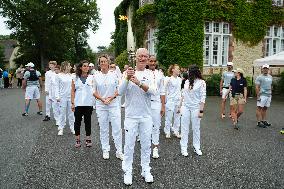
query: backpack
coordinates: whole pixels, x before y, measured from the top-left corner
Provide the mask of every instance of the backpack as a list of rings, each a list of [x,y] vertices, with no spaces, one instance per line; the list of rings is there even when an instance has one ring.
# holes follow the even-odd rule
[[[30,77],[27,79],[30,81],[35,81],[39,80],[39,78],[36,73],[36,70],[29,70],[30,74]]]

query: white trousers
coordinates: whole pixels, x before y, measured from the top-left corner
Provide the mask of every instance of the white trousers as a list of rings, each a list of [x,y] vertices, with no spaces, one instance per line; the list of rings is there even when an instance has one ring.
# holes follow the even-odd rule
[[[51,117],[51,112],[52,102],[50,100],[48,95],[46,95],[46,116]]]
[[[134,150],[136,139],[137,134],[139,133],[140,138],[141,150],[141,162],[142,172],[145,171],[150,171],[151,167],[150,166],[151,144],[152,123],[152,119],[151,117],[137,118],[128,118],[126,117],[124,122],[125,136],[124,155],[124,159],[122,163],[122,169],[126,172],[132,173],[132,169],[133,157]]]
[[[167,105],[168,103],[166,104],[165,121],[165,125],[164,130],[165,134],[170,134],[171,129],[174,133],[175,133],[179,132],[180,126],[180,113],[177,113],[178,109],[178,103],[177,103],[174,105]],[[172,121],[173,119],[173,123],[172,125]]]
[[[72,112],[71,105],[71,99],[61,99],[60,103],[59,104],[59,109],[60,113],[59,118],[59,128],[62,129],[65,127],[66,123],[66,116],[67,118],[68,116],[69,125],[70,129],[74,130],[74,123],[75,121],[74,112]],[[66,115],[67,112],[67,116]]]
[[[101,108],[97,106],[97,107],[96,111],[100,128],[100,138],[102,149],[105,153],[105,151],[109,152],[110,151],[109,138],[109,122],[111,122],[112,130],[112,134],[114,141],[117,153],[122,153],[122,139],[121,120],[121,113],[120,106],[116,107],[112,107],[107,109],[105,108]]]
[[[58,102],[55,100],[53,100],[52,105],[53,112],[54,116],[54,118],[56,121],[56,125],[60,125],[60,107],[59,102]]]
[[[152,107],[151,111],[152,115],[151,114],[152,118],[153,125],[152,134],[152,143],[155,145],[159,145],[159,139],[161,123],[161,116],[160,114],[161,108],[157,109],[158,108],[153,109]]]
[[[199,110],[200,109],[191,109],[187,107],[183,106],[182,105],[181,112],[182,116],[181,117],[181,141],[180,139],[181,150],[187,150],[188,144],[189,127],[190,121],[193,133],[193,147],[196,149],[200,149],[200,124],[201,118],[198,118]]]

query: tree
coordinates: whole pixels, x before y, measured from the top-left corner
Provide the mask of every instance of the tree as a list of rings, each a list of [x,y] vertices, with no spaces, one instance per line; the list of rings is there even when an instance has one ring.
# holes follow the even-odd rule
[[[95,0],[49,0],[45,1],[39,0],[12,0],[0,0],[0,14],[10,19],[6,22],[8,27],[14,31],[13,35],[19,42],[20,46],[19,53],[23,56],[18,59],[27,59],[35,60],[41,63],[41,68],[43,69],[49,59],[54,59],[59,61],[68,60],[77,61],[77,58],[85,55],[83,48],[87,48],[86,41],[87,37],[86,30],[90,28],[94,31],[97,31],[99,20],[97,5]]]
[[[4,69],[5,67],[6,62],[5,59],[4,48],[0,43],[0,68]]]
[[[124,67],[124,65],[128,64],[128,57],[126,49],[125,51],[123,51],[120,55],[116,57],[115,62],[120,68],[121,69],[125,68]]]

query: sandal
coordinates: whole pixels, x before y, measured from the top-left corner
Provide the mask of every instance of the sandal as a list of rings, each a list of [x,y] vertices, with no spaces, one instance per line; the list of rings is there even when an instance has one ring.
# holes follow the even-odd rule
[[[86,147],[91,147],[92,145],[91,139],[86,139]]]
[[[81,141],[80,140],[76,140],[75,147],[77,148],[81,147]]]

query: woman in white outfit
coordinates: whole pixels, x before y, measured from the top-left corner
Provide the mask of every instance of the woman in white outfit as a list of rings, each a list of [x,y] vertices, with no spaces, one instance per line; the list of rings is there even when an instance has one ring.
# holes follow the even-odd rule
[[[101,68],[101,72],[97,73],[94,79],[94,84],[95,86],[94,91],[94,95],[96,98],[96,111],[100,128],[100,137],[103,153],[103,159],[109,159],[109,153],[110,149],[109,140],[109,121],[111,122],[112,130],[112,136],[113,136],[116,149],[116,157],[123,160],[122,147],[122,141],[121,118],[121,113],[119,99],[117,98],[118,94],[118,87],[119,83],[115,72],[109,72],[109,66],[110,60],[107,55],[102,55],[99,59],[99,63]]]
[[[73,76],[70,72],[71,68],[71,66],[69,62],[66,61],[61,64],[61,71],[62,72],[57,75],[56,89],[56,94],[55,94],[57,102],[59,102],[59,108],[60,112],[59,121],[59,128],[58,135],[63,135],[63,130],[66,124],[66,114],[67,112],[69,122],[69,126],[72,133],[75,134],[74,125],[75,118],[74,117],[74,112],[72,112],[71,107],[71,85]]]
[[[166,135],[166,138],[171,138],[171,130],[173,131],[174,135],[178,138],[180,138],[179,130],[180,128],[180,113],[178,113],[178,108],[181,97],[181,87],[182,79],[178,76],[180,73],[180,67],[176,64],[170,66],[168,71],[170,76],[165,79],[166,102],[165,123],[164,131]],[[172,123],[172,119],[174,119],[173,125]]]
[[[189,79],[185,83],[184,88],[182,92],[182,98],[180,103],[181,109],[181,139],[180,143],[181,147],[181,152],[183,156],[188,156],[187,149],[188,145],[189,123],[191,122],[192,129],[193,133],[193,144],[194,150],[197,155],[202,155],[200,148],[200,122],[203,115],[205,101],[206,95],[206,84],[202,77],[200,70],[197,66],[193,66],[189,68]]]

